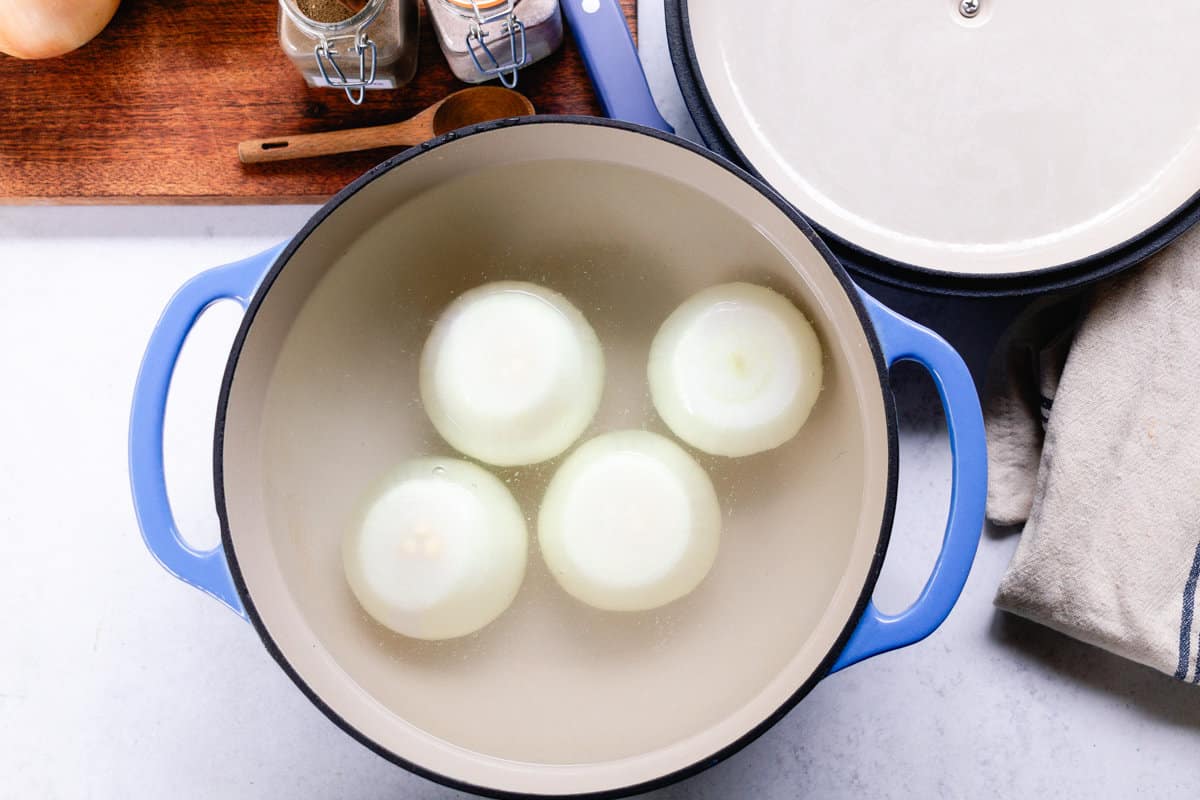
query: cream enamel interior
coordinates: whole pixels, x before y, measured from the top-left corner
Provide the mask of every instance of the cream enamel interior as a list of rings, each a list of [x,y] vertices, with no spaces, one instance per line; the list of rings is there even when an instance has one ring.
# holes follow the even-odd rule
[[[844,289],[807,237],[769,200],[727,170],[675,144],[625,130],[561,121],[506,127],[447,143],[384,173],[345,200],[303,242],[267,293],[249,329],[230,385],[221,453],[226,516],[236,560],[264,628],[299,677],[339,717],[381,748],[425,769],[477,787],[542,794],[594,792],[643,783],[688,767],[736,741],[778,709],[812,675],[849,620],[870,571],[887,503],[889,448],[883,393],[868,340]],[[685,298],[704,286],[736,279],[765,283],[790,297],[811,317],[825,349],[825,389],[798,439],[775,451],[734,461],[700,456],[729,510],[716,565],[694,594],[653,613],[598,612],[572,600],[553,583],[532,543],[527,577],[511,609],[477,635],[445,643],[409,641],[374,624],[357,606],[344,580],[338,550],[343,529],[365,487],[388,467],[411,456],[450,452],[415,413],[420,345],[441,308],[458,292],[497,277],[538,281],[571,297],[591,320],[607,351],[608,382],[598,418],[586,434],[640,425],[668,433],[653,413],[645,382],[645,358],[656,326]],[[545,470],[500,471],[532,520]]]
[[[839,237],[889,259],[941,271],[973,275],[1034,272],[1090,257],[1131,240],[1171,215],[1200,189],[1200,104],[1195,102],[1195,76],[1200,69],[1200,4],[1149,4],[1112,0],[981,0],[981,14],[970,20],[958,13],[959,0],[906,1],[764,0],[747,5],[719,0],[685,0],[699,73],[724,126],[752,166],[802,212]]]

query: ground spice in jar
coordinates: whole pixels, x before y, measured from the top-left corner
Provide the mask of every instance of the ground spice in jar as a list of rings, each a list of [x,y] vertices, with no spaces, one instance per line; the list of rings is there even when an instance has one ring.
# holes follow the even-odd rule
[[[439,43],[454,74],[464,82],[477,83],[492,79],[494,75],[482,74],[471,56],[468,36],[475,24],[474,11],[469,0],[426,0],[427,9],[438,35]],[[525,67],[553,53],[562,44],[563,28],[558,0],[513,0],[512,10],[525,27],[526,54]],[[504,31],[506,19],[500,18],[484,26],[484,32],[488,35],[487,42],[497,58],[504,61],[512,58],[512,44],[510,38]],[[484,18],[499,16],[506,7],[506,2],[494,0],[477,0]]]
[[[283,51],[299,70],[308,85],[314,87],[344,87],[352,103],[357,104],[362,101],[362,89],[393,89],[410,82],[416,70],[418,48],[419,0],[277,0],[279,7],[278,36]],[[350,37],[359,37],[369,48],[360,53]],[[373,73],[375,78],[367,86],[365,79]],[[332,56],[324,52],[327,46],[334,52]]]
[[[329,23],[340,22],[349,18],[362,8],[363,3],[357,3],[351,0],[297,0],[297,7],[304,16],[316,22]]]

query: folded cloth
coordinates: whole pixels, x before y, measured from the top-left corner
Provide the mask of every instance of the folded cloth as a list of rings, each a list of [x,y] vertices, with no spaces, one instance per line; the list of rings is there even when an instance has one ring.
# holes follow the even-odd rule
[[[1005,526],[1025,521],[1019,546],[999,588],[995,605],[1192,683],[1200,685],[1200,615],[1197,611],[1197,580],[1200,575],[1200,313],[1200,227],[1140,268],[1100,286],[1088,298],[1036,305],[1020,320],[994,356],[985,403],[989,443],[989,519]]]
[[[1035,302],[1014,324],[999,343],[990,367],[984,401],[988,443],[988,475],[987,517],[995,524],[1008,527],[1028,520],[1035,492],[1045,430],[1069,349],[1074,337],[1082,303],[1079,295],[1069,299],[1053,298]]]

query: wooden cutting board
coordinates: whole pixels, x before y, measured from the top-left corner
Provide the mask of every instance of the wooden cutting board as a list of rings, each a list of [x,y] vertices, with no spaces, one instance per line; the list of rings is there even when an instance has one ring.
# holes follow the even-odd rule
[[[417,79],[401,90],[368,92],[363,106],[352,107],[340,90],[309,89],[279,48],[276,32],[276,0],[125,0],[108,28],[85,48],[61,58],[34,62],[0,56],[0,204],[170,203],[276,203],[322,201],[396,149],[249,166],[239,163],[235,144],[243,139],[401,121],[463,85],[449,71],[423,7],[420,56]],[[569,35],[559,52],[521,72],[519,90],[529,96],[539,113],[599,115],[599,109],[578,53]],[[632,27],[636,0],[620,0]]]

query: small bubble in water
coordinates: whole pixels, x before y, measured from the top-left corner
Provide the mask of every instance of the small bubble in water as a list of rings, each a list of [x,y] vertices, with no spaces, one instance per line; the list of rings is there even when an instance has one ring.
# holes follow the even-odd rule
[[[444,467],[440,465],[434,467],[432,471],[434,475],[443,475],[446,471]]]

